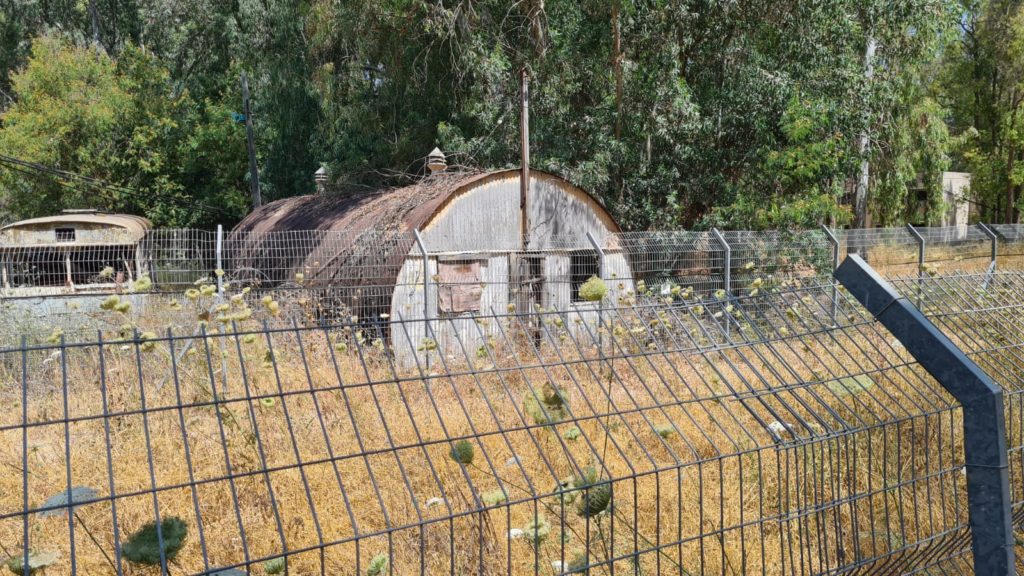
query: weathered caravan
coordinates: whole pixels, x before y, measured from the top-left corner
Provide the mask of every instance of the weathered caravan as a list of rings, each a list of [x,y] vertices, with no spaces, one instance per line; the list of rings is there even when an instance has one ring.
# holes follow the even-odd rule
[[[238,277],[252,284],[280,288],[295,282],[331,304],[322,308],[358,318],[359,322],[382,329],[400,361],[406,366],[452,347],[475,348],[501,327],[480,325],[471,318],[476,313],[521,313],[537,339],[542,337],[533,314],[540,309],[565,311],[576,329],[594,329],[596,303],[583,301],[579,287],[592,276],[604,276],[610,301],[633,289],[626,253],[615,245],[616,222],[596,198],[559,176],[532,170],[523,203],[519,169],[469,173],[438,172],[406,187],[355,195],[323,193],[285,199],[265,205],[245,218],[229,236],[226,246]],[[288,238],[290,234],[317,229],[313,247]]]
[[[135,215],[105,213],[95,210],[66,210],[58,215],[18,221],[0,228],[0,272],[3,296],[33,296],[119,290],[139,276],[146,267],[139,244],[151,227],[149,220]]]

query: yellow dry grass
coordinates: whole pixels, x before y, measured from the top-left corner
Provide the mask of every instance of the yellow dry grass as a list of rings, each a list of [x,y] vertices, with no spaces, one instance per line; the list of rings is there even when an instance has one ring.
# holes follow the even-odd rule
[[[429,370],[399,369],[370,341],[336,352],[337,335],[309,329],[193,340],[190,351],[175,362],[166,340],[146,352],[133,343],[28,352],[27,427],[22,420],[21,355],[3,357],[0,459],[8,472],[0,477],[0,553],[15,555],[23,546],[23,456],[27,457],[28,505],[33,509],[69,485],[94,487],[104,500],[78,508],[77,517],[29,515],[30,548],[61,553],[52,573],[70,573],[74,530],[74,557],[79,574],[112,574],[104,554],[114,557],[114,503],[120,541],[159,515],[181,517],[190,529],[185,545],[170,568],[172,573],[197,573],[240,564],[251,574],[263,574],[262,561],[287,552],[291,574],[364,574],[373,556],[386,555],[395,573],[551,574],[554,561],[568,564],[586,552],[595,574],[672,571],[694,574],[810,573],[884,556],[911,558],[962,537],[966,514],[959,416],[946,395],[871,324],[858,323],[822,336],[790,335],[725,351],[698,350],[666,340],[645,346],[632,336],[607,345],[608,360],[581,337],[547,341],[537,350],[508,335],[480,359],[452,350],[436,350]],[[588,520],[555,489],[590,466],[613,485],[612,509]],[[562,390],[571,418],[542,427],[523,407],[547,382]],[[863,394],[835,395],[837,377],[871,371],[875,385]],[[537,546],[508,534],[537,520],[551,527],[549,536]],[[449,456],[456,439],[467,439],[474,447],[474,463],[463,467]],[[766,427],[777,419],[794,426],[794,435],[777,442]],[[158,573],[155,569],[124,564],[128,574]],[[507,501],[484,504],[502,489]],[[176,359],[188,341],[174,341]]]

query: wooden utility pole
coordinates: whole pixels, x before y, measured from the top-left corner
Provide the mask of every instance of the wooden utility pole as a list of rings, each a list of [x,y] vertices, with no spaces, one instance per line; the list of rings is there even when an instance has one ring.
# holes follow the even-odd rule
[[[250,98],[247,75],[244,71],[241,75],[241,85],[243,101],[243,112],[245,120],[248,155],[249,156],[250,180],[253,209],[259,208],[262,204],[254,142],[254,135],[250,104]]]
[[[521,171],[520,194],[520,211],[522,244],[524,252],[528,248],[529,238],[527,205],[530,169],[529,151],[529,75],[525,66],[521,71],[521,112],[520,125],[521,147]]]

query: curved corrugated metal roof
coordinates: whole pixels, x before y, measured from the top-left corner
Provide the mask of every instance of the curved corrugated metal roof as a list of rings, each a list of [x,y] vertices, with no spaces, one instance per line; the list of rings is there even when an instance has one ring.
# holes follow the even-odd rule
[[[519,169],[485,172],[445,172],[433,174],[410,186],[352,195],[319,194],[288,198],[269,203],[252,212],[235,227],[225,242],[225,251],[235,267],[234,274],[240,281],[274,285],[291,282],[295,271],[303,271],[305,287],[326,290],[324,297],[364,313],[368,310],[390,311],[391,292],[403,263],[413,247],[412,229],[423,229],[457,197],[491,181],[518,176]],[[615,232],[620,230],[601,203],[591,195],[562,178],[542,171],[531,170],[531,178],[554,181],[590,200],[595,210],[600,210]],[[298,232],[293,238],[288,232]]]
[[[233,232],[259,233],[301,230],[334,230],[351,232],[354,236],[363,231],[373,229],[384,231],[409,231],[422,228],[455,197],[477,185],[496,179],[518,175],[518,168],[486,172],[443,172],[431,175],[412,185],[353,195],[316,194],[288,198],[269,203],[252,212],[237,225]],[[595,207],[607,213],[602,204],[590,194],[558,176],[538,170],[531,170],[531,176],[555,180],[591,199]],[[609,220],[618,231],[613,219],[608,215]]]
[[[143,217],[126,214],[111,214],[95,212],[84,212],[82,213],[68,213],[51,216],[28,219],[19,221],[3,226],[0,231],[5,231],[51,224],[61,225],[88,224],[122,228],[129,234],[134,241],[140,240],[152,226],[151,222]]]

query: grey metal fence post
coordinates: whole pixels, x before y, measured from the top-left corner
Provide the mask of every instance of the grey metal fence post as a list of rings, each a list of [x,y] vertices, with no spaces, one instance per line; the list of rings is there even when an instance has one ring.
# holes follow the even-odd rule
[[[431,333],[430,326],[430,295],[431,277],[429,267],[429,253],[418,228],[413,230],[416,243],[420,251],[423,262],[423,279],[424,301],[423,307],[424,319],[424,339]],[[425,356],[426,368],[430,369],[430,357],[429,350]]]
[[[989,226],[984,223],[979,222],[977,226],[990,240],[991,244],[989,273],[994,272],[997,265],[997,256],[998,236]]]
[[[726,299],[730,299],[732,295],[731,290],[731,249],[723,234],[717,228],[713,228],[712,233],[724,249],[723,281]],[[725,332],[728,337],[731,333],[731,320],[726,315],[725,324]]]
[[[925,274],[924,263],[925,265],[925,239],[916,229],[913,225],[907,224],[906,228],[911,235],[916,241],[918,245],[918,279],[919,277],[918,288],[917,303],[919,307],[921,303],[923,285],[921,281]]]
[[[591,232],[587,231],[586,235],[588,240],[598,255],[598,260],[599,269],[598,273],[601,280],[607,280],[606,271],[605,252]],[[603,326],[603,304],[598,301],[598,327]],[[598,336],[598,350],[603,354],[603,335],[599,331]]]
[[[859,256],[850,255],[835,272],[836,279],[891,333],[901,342],[906,349],[962,406],[969,517],[975,575],[1011,575],[1014,568],[1014,537],[1012,528],[1006,431],[1003,392],[995,382],[913,305],[902,296]]]
[[[918,274],[921,275],[924,273],[925,256],[925,239],[916,229],[913,225],[907,223],[906,227],[908,231],[918,244]]]
[[[722,234],[717,228],[713,228],[711,232],[722,247],[724,251],[723,280],[723,284],[727,295],[731,295],[731,248]]]
[[[217,274],[216,272],[218,294],[223,294],[223,278],[219,271],[223,270],[222,261],[223,229],[222,225],[218,224],[216,232],[215,257]]]
[[[839,265],[839,242],[837,237],[831,229],[826,225],[822,224],[822,229],[832,247],[832,273],[834,274]],[[838,312],[838,290],[837,285],[833,282],[832,292],[831,317],[833,324],[836,324]]]
[[[588,240],[598,255],[599,270],[598,271],[599,277],[603,280],[607,280],[607,275],[605,257],[605,252],[599,243],[589,230],[586,234]]]

